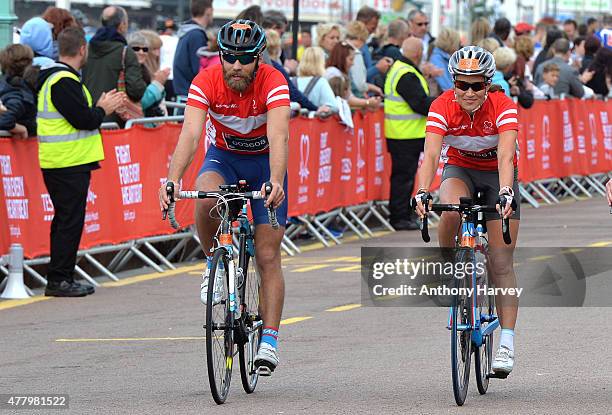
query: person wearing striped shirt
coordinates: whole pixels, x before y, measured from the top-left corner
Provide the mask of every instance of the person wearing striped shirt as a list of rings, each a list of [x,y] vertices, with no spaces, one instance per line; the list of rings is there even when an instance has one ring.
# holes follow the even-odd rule
[[[467,46],[454,53],[451,57],[448,67],[454,81],[454,87],[441,95],[431,105],[426,124],[425,152],[420,175],[420,186],[416,196],[418,214],[422,217],[426,214],[423,203],[430,203],[429,190],[438,167],[440,156],[444,156],[445,163],[440,190],[440,204],[458,204],[460,197],[474,197],[477,192],[483,192],[487,205],[498,205],[499,213],[486,213],[489,249],[489,268],[496,288],[516,288],[516,279],[513,268],[513,254],[518,234],[520,214],[520,195],[518,191],[518,174],[516,148],[518,125],[518,110],[516,104],[500,90],[493,92],[491,80],[496,70],[495,60],[491,53],[479,47]],[[518,297],[497,295],[496,302],[501,328],[500,344],[492,366],[493,371],[510,373],[514,365],[514,331],[518,309]],[[444,212],[438,230],[440,247],[454,248],[460,221],[458,213]],[[499,215],[510,219],[511,246],[504,244]],[[512,206],[513,198],[517,203],[515,212]]]

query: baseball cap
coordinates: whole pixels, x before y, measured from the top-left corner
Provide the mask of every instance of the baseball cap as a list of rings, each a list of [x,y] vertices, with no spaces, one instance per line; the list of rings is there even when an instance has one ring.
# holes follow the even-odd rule
[[[520,22],[515,25],[514,29],[516,34],[519,35],[533,31],[535,27],[525,22]]]

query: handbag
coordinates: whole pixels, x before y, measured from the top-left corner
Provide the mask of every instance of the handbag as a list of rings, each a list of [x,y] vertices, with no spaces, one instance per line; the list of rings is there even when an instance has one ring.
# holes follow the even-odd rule
[[[135,102],[128,98],[123,107],[117,110],[116,112],[121,119],[125,121],[132,119],[140,118],[144,118],[144,113],[141,106],[140,102]],[[127,46],[123,47],[122,55],[121,70],[120,70],[117,83],[117,90],[121,92],[126,92],[125,67],[125,58]]]

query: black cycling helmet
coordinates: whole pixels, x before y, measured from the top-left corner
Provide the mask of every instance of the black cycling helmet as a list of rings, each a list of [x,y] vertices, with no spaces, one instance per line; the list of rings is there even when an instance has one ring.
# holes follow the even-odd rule
[[[266,48],[266,40],[265,33],[261,27],[254,22],[249,20],[239,19],[241,20],[233,20],[225,24],[218,33],[218,45],[221,52],[236,55],[258,55]]]

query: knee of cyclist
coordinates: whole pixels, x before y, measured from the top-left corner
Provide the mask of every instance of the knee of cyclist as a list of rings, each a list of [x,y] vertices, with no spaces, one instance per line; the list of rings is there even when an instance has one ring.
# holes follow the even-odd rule
[[[458,212],[443,212],[441,215],[441,220],[443,224],[448,226],[453,225],[458,226],[460,218],[460,217]]]
[[[490,260],[490,269],[494,276],[504,277],[510,275],[512,272],[512,261],[502,260]]]
[[[258,246],[256,250],[256,258],[258,266],[265,270],[271,267],[277,266],[280,262],[280,254],[279,250],[261,248]]]
[[[211,209],[214,208],[216,201],[212,199],[202,199],[196,201],[196,208],[199,214],[204,214],[207,218]]]

